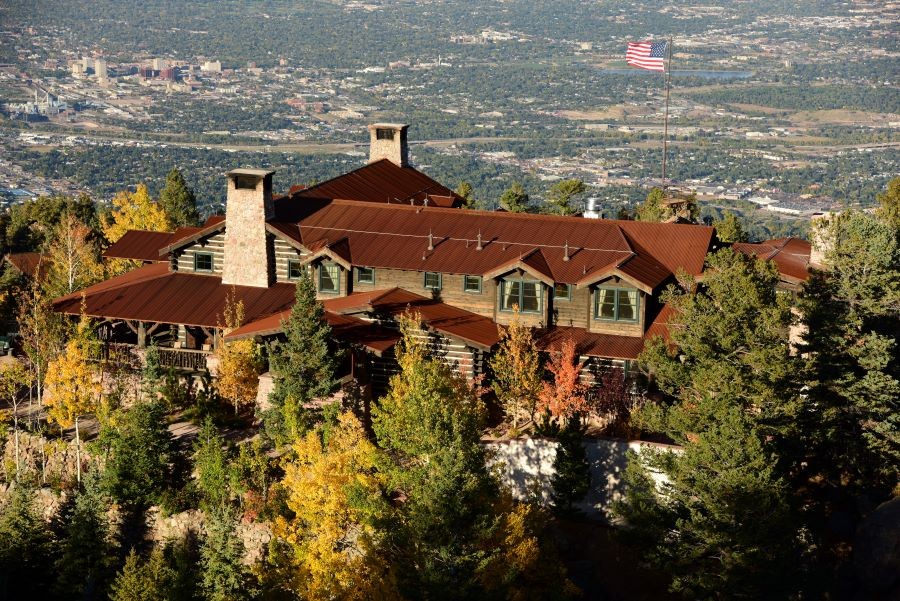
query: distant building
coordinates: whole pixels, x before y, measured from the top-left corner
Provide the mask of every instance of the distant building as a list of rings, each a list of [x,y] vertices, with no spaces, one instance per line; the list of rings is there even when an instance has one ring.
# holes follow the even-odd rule
[[[103,59],[97,59],[94,63],[94,68],[95,74],[97,78],[102,80],[108,78],[107,66],[107,62]]]
[[[204,62],[201,66],[201,71],[205,72],[214,73],[222,73],[222,66],[221,62],[217,60],[218,61],[208,61]]]

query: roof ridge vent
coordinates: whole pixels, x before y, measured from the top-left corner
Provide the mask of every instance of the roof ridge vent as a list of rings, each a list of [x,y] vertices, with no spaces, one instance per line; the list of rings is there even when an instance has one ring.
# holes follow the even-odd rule
[[[566,239],[564,251],[564,254],[563,261],[568,262],[570,258],[569,255],[569,250],[568,239]]]
[[[477,243],[476,250],[481,251],[483,248],[482,237],[482,233],[480,229],[479,229],[477,237]]]
[[[433,235],[433,234],[432,230],[429,230],[428,241],[428,250],[430,251],[434,250]]]

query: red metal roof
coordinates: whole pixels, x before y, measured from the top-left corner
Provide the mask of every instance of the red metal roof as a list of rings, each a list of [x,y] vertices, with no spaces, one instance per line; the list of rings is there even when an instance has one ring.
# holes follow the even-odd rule
[[[736,243],[732,245],[732,249],[747,255],[752,255],[765,260],[772,260],[776,265],[781,275],[786,278],[795,281],[806,281],[809,276],[808,268],[811,252],[811,245],[808,241],[791,237],[769,240],[758,243]]]
[[[489,349],[499,341],[499,331],[496,323],[489,318],[398,288],[361,293],[323,301],[323,305],[327,311],[344,314],[349,313],[371,312],[376,314],[398,316],[405,313],[418,314],[426,327],[446,335],[460,339],[482,349]]]
[[[291,284],[275,284],[268,288],[224,285],[219,277],[167,271],[169,266],[163,262],[143,267],[55,300],[54,309],[58,312],[76,315],[80,313],[83,294],[88,316],[213,327],[221,325],[227,295],[233,290],[236,299],[243,302],[246,320],[251,321],[290,307],[294,303],[295,286]]]
[[[47,258],[40,253],[36,252],[25,252],[23,253],[11,253],[6,256],[6,260],[25,276],[29,278],[42,277],[46,274],[46,271],[49,266]]]
[[[363,346],[378,355],[393,347],[400,338],[400,334],[373,323],[354,317],[326,311],[325,318],[331,327],[333,337],[346,342]],[[283,331],[282,323],[289,318],[291,310],[287,309],[248,323],[234,330],[225,336],[226,340],[237,340],[257,336],[266,336],[276,334]]]
[[[461,203],[462,199],[452,191],[421,172],[411,167],[400,167],[385,158],[303,190],[292,189],[288,199],[307,198],[332,199],[340,198],[359,201],[398,204],[412,204],[422,205],[427,197],[429,206],[455,207]]]
[[[174,234],[170,232],[163,232],[139,230],[129,230],[117,241],[110,246],[102,255],[106,258],[129,259],[141,261],[150,261],[154,262],[167,260],[166,255],[160,256],[160,249],[171,243]]]
[[[342,200],[336,200],[315,206],[295,207],[299,228],[282,221],[271,224],[307,247],[347,238],[346,258],[355,265],[425,271],[482,275],[527,257],[530,266],[562,283],[576,283],[592,273],[611,269],[636,253],[639,258],[622,264],[630,276],[653,288],[672,276],[680,268],[695,276],[701,274],[714,229],[705,226],[650,223],[452,209],[371,204]],[[482,251],[477,249],[480,234]],[[429,239],[434,249],[428,251]]]

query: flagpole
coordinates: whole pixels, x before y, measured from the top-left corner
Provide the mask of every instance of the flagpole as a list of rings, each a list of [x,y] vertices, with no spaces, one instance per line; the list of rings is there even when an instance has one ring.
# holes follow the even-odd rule
[[[666,173],[667,161],[668,122],[671,73],[672,43],[672,37],[670,37],[667,46],[666,84],[665,104],[664,127],[663,153],[662,168],[662,183],[664,192],[667,187]]]

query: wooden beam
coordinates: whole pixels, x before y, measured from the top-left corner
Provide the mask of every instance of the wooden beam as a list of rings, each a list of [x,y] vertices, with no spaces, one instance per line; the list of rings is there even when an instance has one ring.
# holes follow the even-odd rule
[[[123,320],[123,322],[133,333],[138,334],[138,327],[137,327],[129,320]]]

